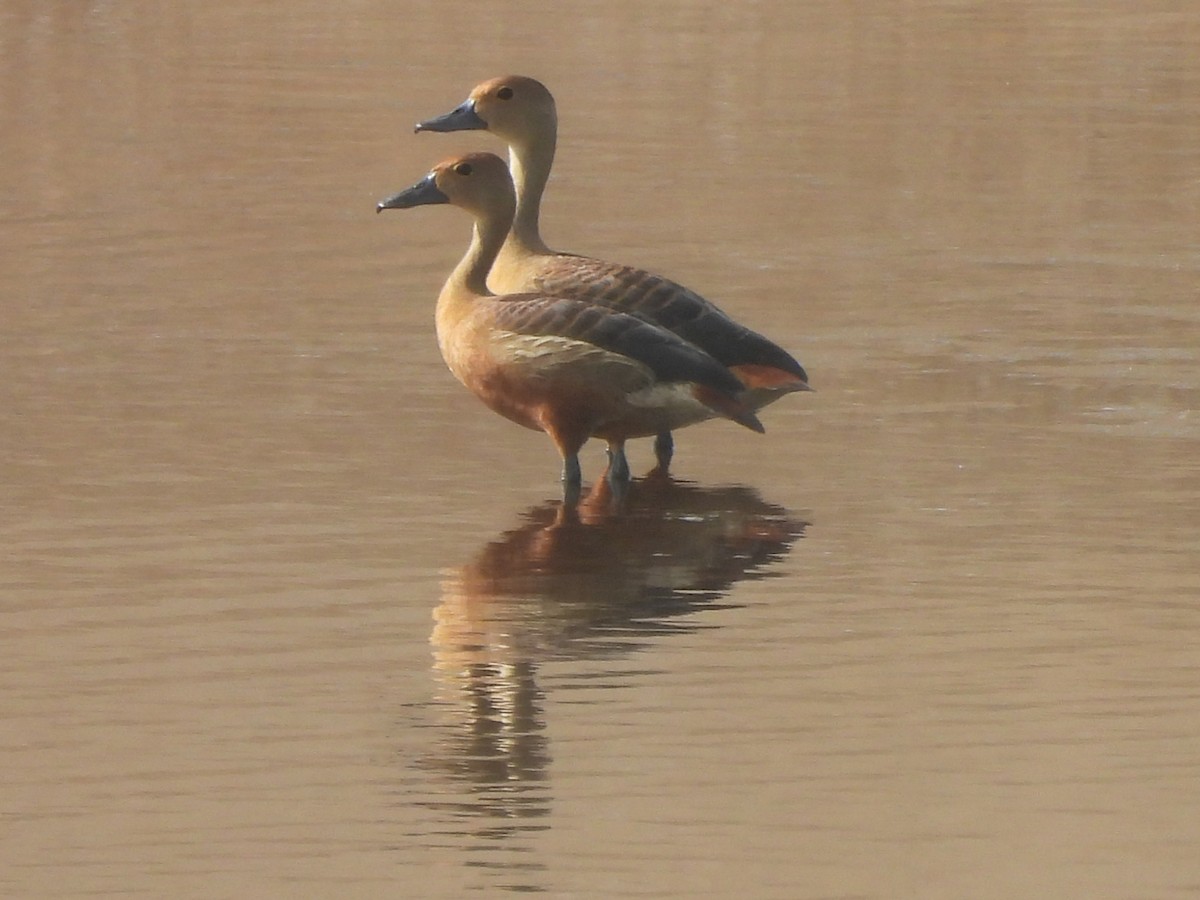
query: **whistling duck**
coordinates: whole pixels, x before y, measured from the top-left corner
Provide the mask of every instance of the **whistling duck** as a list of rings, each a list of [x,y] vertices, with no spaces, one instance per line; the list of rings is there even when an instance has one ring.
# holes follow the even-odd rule
[[[723,416],[760,433],[764,429],[753,412],[739,397],[744,387],[737,377],[707,353],[669,331],[639,317],[545,291],[529,291],[498,296],[489,291],[486,280],[512,224],[516,203],[513,183],[504,160],[490,153],[474,153],[441,162],[423,180],[377,204],[377,211],[449,203],[464,209],[475,219],[471,245],[442,288],[436,306],[436,329],[441,353],[452,373],[490,408],[520,425],[548,433],[563,459],[564,496],[577,501],[582,477],[577,453],[590,436],[601,437],[617,450],[608,474],[615,481],[629,480],[622,447],[627,438],[653,435],[701,417]]]
[[[789,392],[810,390],[806,371],[791,355],[763,336],[738,323],[711,302],[673,281],[637,268],[550,250],[541,238],[538,225],[541,199],[552,167],[557,141],[557,118],[554,97],[540,81],[524,76],[507,76],[486,81],[474,88],[466,101],[447,114],[419,123],[414,130],[439,132],[484,129],[508,143],[510,164],[517,194],[517,206],[512,229],[488,278],[493,289],[502,292],[537,290],[576,298],[636,315],[684,337],[732,370],[744,385],[743,400],[756,410]],[[660,472],[667,472],[673,452],[673,438],[668,430],[657,435],[655,449]],[[701,407],[695,419],[678,421],[675,428],[711,417],[712,413]],[[620,465],[620,448],[609,448]]]

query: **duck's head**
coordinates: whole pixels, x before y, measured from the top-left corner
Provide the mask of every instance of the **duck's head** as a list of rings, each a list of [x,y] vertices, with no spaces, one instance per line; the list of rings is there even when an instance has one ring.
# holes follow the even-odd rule
[[[418,123],[414,131],[438,131],[487,130],[509,143],[523,143],[544,135],[554,136],[557,125],[555,102],[549,90],[540,82],[527,76],[512,75],[491,79],[476,86],[464,102],[446,114]]]
[[[506,163],[498,156],[485,152],[474,152],[445,160],[434,166],[427,176],[408,188],[377,203],[377,213],[387,209],[403,209],[432,204],[453,204],[477,216],[506,216],[511,220],[515,203],[513,183]]]

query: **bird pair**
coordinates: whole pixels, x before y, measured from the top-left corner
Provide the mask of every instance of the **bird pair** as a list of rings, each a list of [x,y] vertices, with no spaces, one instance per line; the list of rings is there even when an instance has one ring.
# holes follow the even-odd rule
[[[547,433],[562,457],[564,499],[577,500],[582,483],[578,452],[591,436],[608,442],[610,483],[618,488],[631,478],[624,443],[631,438],[654,436],[658,472],[667,473],[673,453],[672,430],[715,417],[724,417],[760,433],[764,430],[754,411],[789,392],[810,390],[805,370],[791,355],[685,287],[643,270],[548,249],[538,228],[540,202],[551,171],[557,138],[557,115],[553,97],[541,82],[521,75],[482,82],[455,110],[416,125],[416,131],[488,130],[509,144],[509,165],[492,153],[472,153],[442,161],[415,185],[378,203],[376,211],[449,203],[466,210],[475,219],[471,244],[441,290],[436,309],[437,335],[443,358],[454,375],[494,411],[523,426]]]

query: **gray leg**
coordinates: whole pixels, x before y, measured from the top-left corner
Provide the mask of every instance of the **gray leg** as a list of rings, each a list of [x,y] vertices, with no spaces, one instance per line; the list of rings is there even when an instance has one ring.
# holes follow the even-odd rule
[[[674,443],[672,435],[670,431],[664,431],[657,435],[654,442],[654,450],[656,458],[658,462],[658,470],[664,474],[668,471],[673,455],[674,447]]]
[[[577,455],[572,455],[564,458],[562,476],[562,480],[565,485],[571,485],[575,487],[580,487],[582,479],[580,463]]]
[[[610,484],[624,484],[631,480],[631,473],[625,452],[624,443],[619,444],[609,443],[607,450],[609,461],[607,476]]]
[[[577,502],[580,496],[582,479],[580,464],[577,455],[571,455],[564,458],[562,477],[564,501],[570,504]]]

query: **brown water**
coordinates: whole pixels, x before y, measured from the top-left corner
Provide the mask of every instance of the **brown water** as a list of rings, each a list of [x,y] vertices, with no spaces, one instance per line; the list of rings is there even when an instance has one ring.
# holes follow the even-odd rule
[[[439,897],[531,891],[561,896],[852,898],[1193,898],[1200,892],[1200,14],[1193,3],[510,3],[95,3],[0,0],[0,484],[0,769],[3,773],[0,897]],[[541,76],[560,99],[561,151],[542,223],[553,245],[659,269],[695,287],[796,353],[819,391],[772,406],[765,438],[718,422],[678,433],[677,485],[639,484],[624,514],[596,495],[572,518],[558,509],[557,461],[548,441],[489,414],[444,371],[433,335],[432,298],[468,239],[467,219],[449,208],[374,216],[372,203],[460,148],[499,148],[487,134],[412,136],[411,122],[450,109],[476,81],[511,70]],[[588,447],[585,479],[601,472],[602,448]]]

